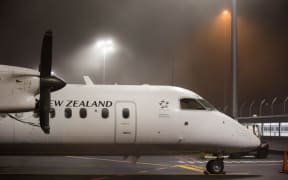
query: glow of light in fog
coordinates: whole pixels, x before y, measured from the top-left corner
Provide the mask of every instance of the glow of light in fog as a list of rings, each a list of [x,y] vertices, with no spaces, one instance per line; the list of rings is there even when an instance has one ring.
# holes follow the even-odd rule
[[[222,14],[226,16],[229,15],[229,11],[227,10],[223,10]]]
[[[111,39],[107,39],[105,40],[100,40],[96,42],[96,48],[103,50],[105,52],[113,50],[113,44],[114,44],[112,40]]]
[[[100,40],[96,42],[96,46],[97,48],[102,50],[103,54],[103,72],[102,83],[105,84],[106,82],[106,58],[107,52],[113,50],[113,41],[111,39],[108,39],[104,40]]]

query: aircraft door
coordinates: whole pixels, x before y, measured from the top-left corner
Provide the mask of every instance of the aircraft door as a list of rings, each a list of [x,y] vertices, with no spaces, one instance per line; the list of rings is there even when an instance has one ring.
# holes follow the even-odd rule
[[[116,135],[115,139],[116,143],[134,143],[136,140],[136,107],[135,103],[131,102],[116,102]]]

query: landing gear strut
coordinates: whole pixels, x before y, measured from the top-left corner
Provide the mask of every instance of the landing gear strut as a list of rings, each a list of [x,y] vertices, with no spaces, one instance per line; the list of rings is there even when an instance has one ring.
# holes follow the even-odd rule
[[[225,159],[221,158],[216,158],[218,159],[209,160],[206,166],[207,173],[214,174],[225,174],[224,170],[223,172],[224,168],[224,164],[223,160]]]

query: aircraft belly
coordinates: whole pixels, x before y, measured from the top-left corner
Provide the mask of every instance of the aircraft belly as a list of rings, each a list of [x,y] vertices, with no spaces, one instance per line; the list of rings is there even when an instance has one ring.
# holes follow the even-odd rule
[[[188,145],[156,144],[99,144],[0,144],[0,154],[3,155],[35,155],[183,155],[187,155],[195,153],[200,152],[198,147],[195,147],[191,145]]]

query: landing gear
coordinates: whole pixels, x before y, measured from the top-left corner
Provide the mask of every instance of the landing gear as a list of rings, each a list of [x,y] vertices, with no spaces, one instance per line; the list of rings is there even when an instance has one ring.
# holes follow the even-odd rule
[[[267,157],[269,153],[269,144],[265,143],[261,143],[261,144],[257,149],[256,158],[261,159],[267,158]]]
[[[225,174],[224,170],[223,172],[224,168],[224,165],[223,158],[216,158],[218,159],[210,160],[209,160],[206,166],[207,173],[214,174]]]

